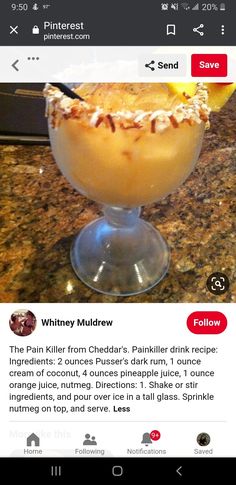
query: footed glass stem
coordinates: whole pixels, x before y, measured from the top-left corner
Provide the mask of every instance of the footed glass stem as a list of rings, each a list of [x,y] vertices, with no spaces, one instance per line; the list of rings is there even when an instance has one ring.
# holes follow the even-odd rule
[[[153,226],[139,218],[140,208],[127,209],[105,206],[103,217],[87,225],[77,236],[71,249],[71,260],[73,268],[76,274],[86,285],[99,292],[112,295],[124,296],[133,295],[144,292],[158,283],[165,275],[168,269],[169,261],[169,251],[165,241],[157,230]]]

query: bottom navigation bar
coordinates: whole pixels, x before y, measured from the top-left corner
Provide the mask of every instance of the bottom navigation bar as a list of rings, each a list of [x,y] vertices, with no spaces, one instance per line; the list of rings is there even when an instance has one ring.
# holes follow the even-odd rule
[[[200,484],[203,476],[205,483],[208,478],[212,482],[214,478],[222,479],[226,479],[230,477],[235,469],[236,462],[236,458],[214,458],[208,459],[204,458],[192,459],[187,458],[169,459],[165,458],[151,459],[143,459],[109,458],[103,459],[99,458],[91,459],[70,459],[62,458],[34,459],[7,458],[0,461],[2,475],[6,472],[10,481],[14,479],[23,480],[25,485],[32,484],[32,477],[36,476],[47,483],[55,482],[66,483],[70,480],[74,481],[74,476],[80,477],[86,476],[89,484],[93,478],[97,481],[100,479],[105,483],[118,482],[133,483],[135,479],[144,480],[148,477],[155,477],[158,482],[160,479],[171,480],[171,483],[184,482],[191,483],[192,478],[196,484],[198,478]]]

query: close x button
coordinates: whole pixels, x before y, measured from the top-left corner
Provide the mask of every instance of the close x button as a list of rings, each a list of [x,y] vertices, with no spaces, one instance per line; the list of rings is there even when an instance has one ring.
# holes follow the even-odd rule
[[[227,65],[227,54],[193,54],[191,57],[191,73],[192,77],[226,77],[228,72]]]

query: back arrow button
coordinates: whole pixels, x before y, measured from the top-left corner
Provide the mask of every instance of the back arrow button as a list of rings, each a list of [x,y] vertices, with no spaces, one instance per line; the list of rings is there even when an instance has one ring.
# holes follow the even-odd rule
[[[14,63],[10,66],[14,68],[12,69],[15,69],[18,73],[19,70],[17,66],[17,65],[19,61],[18,58],[15,62],[14,60]]]
[[[182,466],[180,466],[176,471],[177,474],[182,477]]]

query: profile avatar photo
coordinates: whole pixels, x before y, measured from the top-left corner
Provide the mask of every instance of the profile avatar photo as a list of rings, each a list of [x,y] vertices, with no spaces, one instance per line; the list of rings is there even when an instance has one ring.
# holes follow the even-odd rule
[[[209,434],[207,433],[203,432],[199,434],[198,433],[197,439],[197,443],[198,441],[199,446],[208,446],[210,443],[211,439]]]
[[[21,310],[16,310],[11,316],[9,322],[10,329],[18,336],[28,336],[33,333],[35,329],[37,324],[35,315],[30,311],[28,310],[23,309]]]

